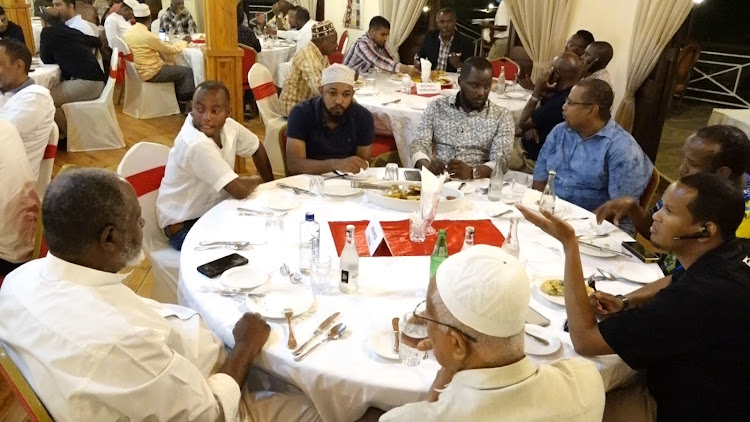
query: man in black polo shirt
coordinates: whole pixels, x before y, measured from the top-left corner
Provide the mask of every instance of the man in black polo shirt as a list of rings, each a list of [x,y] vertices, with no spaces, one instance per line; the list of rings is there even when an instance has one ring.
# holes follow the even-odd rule
[[[651,242],[662,249],[674,251],[682,265],[672,276],[655,281],[627,295],[614,296],[597,292],[587,297],[575,231],[569,224],[547,212],[543,214],[518,206],[527,219],[561,241],[565,254],[565,300],[570,334],[575,350],[586,357],[616,353],[633,369],[645,369],[648,387],[656,402],[657,421],[750,421],[750,408],[745,404],[750,385],[750,374],[747,357],[750,345],[750,271],[745,253],[735,237],[735,232],[744,215],[744,199],[741,191],[718,175],[703,172],[683,177],[671,185],[663,195],[663,207],[655,214],[651,230]],[[596,314],[610,316],[597,324]]]
[[[58,10],[52,7],[48,7],[43,11],[42,18],[44,28],[41,33],[40,40],[40,57],[45,64],[57,63],[60,67],[64,81],[50,90],[56,109],[55,120],[60,130],[60,138],[66,138],[67,128],[65,116],[61,105],[73,102],[93,100],[99,97],[103,91],[105,76],[91,48],[99,49],[103,45],[99,38],[86,35],[76,29],[66,26]]]
[[[371,145],[374,138],[374,120],[370,112],[353,100],[355,72],[344,65],[334,64],[322,71],[322,85],[320,89],[320,95],[296,105],[291,111],[288,118],[286,152],[288,169],[291,174],[321,174],[336,170],[355,173],[367,168],[371,152]]]
[[[583,68],[581,59],[573,53],[564,53],[554,59],[552,67],[535,86],[533,93],[522,112],[520,120],[520,127],[523,132],[521,142],[526,153],[526,158],[530,160],[536,160],[549,132],[558,124],[564,122],[562,108],[573,86],[579,81]]]
[[[0,6],[0,39],[6,38],[10,38],[15,39],[21,42],[21,43],[25,43],[25,39],[22,28],[18,25],[13,22],[8,20],[4,7]]]

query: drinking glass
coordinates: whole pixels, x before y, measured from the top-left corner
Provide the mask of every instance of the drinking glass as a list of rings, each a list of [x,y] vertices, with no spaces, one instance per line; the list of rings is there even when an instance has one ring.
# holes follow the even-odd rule
[[[319,196],[323,196],[324,192],[324,178],[319,175],[311,175],[310,178],[309,187],[309,191],[314,195]]]
[[[436,193],[435,197],[430,201],[424,200],[420,200],[420,213],[423,220],[425,224],[425,236],[431,236],[437,234],[436,230],[432,226],[432,222],[433,222],[437,212],[440,197],[440,193]]]
[[[426,227],[425,222],[422,218],[420,213],[415,212],[410,214],[410,240],[413,242],[421,243],[425,241],[425,231]]]
[[[376,92],[376,79],[372,77],[368,77],[367,79],[366,77],[366,89],[368,89],[374,93]]]
[[[406,94],[410,94],[411,92],[411,87],[412,81],[410,76],[408,75],[403,75],[401,79],[402,92]]]
[[[383,180],[388,181],[394,181],[398,180],[398,164],[394,163],[388,163],[385,168],[385,173],[383,179]]]
[[[503,190],[502,195],[502,201],[508,204],[513,204],[522,200],[525,194],[528,174],[516,172],[508,175],[508,179],[509,184],[508,188]]]
[[[271,213],[266,216],[266,229],[267,243],[273,243],[276,241],[280,241],[284,230],[283,215],[275,213]]]
[[[325,254],[319,257],[318,262],[313,264],[312,270],[310,276],[312,290],[315,295],[324,295],[329,292],[330,284],[331,262],[331,258]]]
[[[419,365],[426,355],[426,351],[420,351],[417,347],[419,342],[427,338],[427,320],[415,317],[411,311],[403,315],[400,325],[400,333],[399,356],[400,361],[407,366],[415,366]]]

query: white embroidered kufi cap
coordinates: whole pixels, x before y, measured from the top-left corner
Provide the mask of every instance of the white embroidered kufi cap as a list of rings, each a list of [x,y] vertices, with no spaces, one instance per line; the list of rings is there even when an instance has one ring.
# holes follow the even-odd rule
[[[322,70],[322,78],[321,85],[325,85],[331,83],[343,83],[354,86],[355,80],[355,71],[344,65],[336,63]]]
[[[149,5],[138,3],[133,9],[135,18],[136,17],[147,17],[151,15],[151,12],[148,6]]]

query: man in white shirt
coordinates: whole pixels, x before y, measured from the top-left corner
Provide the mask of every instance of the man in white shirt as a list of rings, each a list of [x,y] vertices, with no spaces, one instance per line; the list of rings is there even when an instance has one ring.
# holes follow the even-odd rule
[[[537,366],[524,356],[525,317],[531,291],[524,267],[517,260],[497,247],[478,245],[450,257],[441,264],[428,286],[427,300],[416,307],[413,318],[427,322],[428,339],[421,341],[418,346],[421,350],[432,349],[437,360],[441,365],[426,401],[408,404],[385,413],[379,421],[466,421],[479,422],[503,420],[583,422],[601,422],[604,408],[605,394],[602,380],[594,363],[580,357]]]
[[[2,153],[0,153],[0,207],[0,269],[0,276],[4,276],[31,258],[34,245],[38,211],[40,202],[36,189],[36,178],[32,174],[19,133],[11,122],[0,119],[0,132],[2,140]]]
[[[288,30],[282,30],[268,29],[268,35],[278,35],[279,38],[296,41],[296,47],[295,52],[299,51],[307,45],[312,40],[312,27],[316,22],[310,19],[310,15],[308,10],[301,6],[294,6],[290,11],[288,15],[289,23],[292,29]]]
[[[113,46],[113,40],[117,37],[123,38],[126,31],[132,26],[131,22],[134,18],[133,9],[139,4],[137,0],[123,0],[122,5],[116,13],[112,13],[105,21],[104,26],[106,37],[109,45]]]
[[[509,33],[508,28],[510,21],[505,3],[501,0],[498,4],[495,17],[493,22],[482,22],[483,34],[483,38],[488,41],[492,41],[493,43],[488,54],[487,59],[491,61],[506,56],[508,51],[508,37]]]
[[[99,35],[94,33],[91,25],[84,20],[82,18],[76,11],[76,4],[75,0],[52,0],[52,6],[60,11],[61,16],[67,26],[78,30],[87,35],[96,37]]]
[[[55,106],[49,90],[44,87],[35,84],[28,74],[31,64],[31,54],[25,44],[13,39],[2,39],[0,43],[0,96],[0,119],[5,119],[14,125],[20,134],[26,151],[26,156],[34,178],[38,178],[40,165],[54,125]]]
[[[219,338],[209,330],[195,311],[175,305],[163,304],[138,296],[121,282],[128,276],[117,272],[141,260],[142,225],[141,210],[133,187],[114,173],[101,169],[79,169],[65,172],[52,181],[45,195],[42,212],[49,255],[24,265],[6,277],[0,295],[0,337],[6,350],[55,420],[62,421],[314,421],[320,419],[313,405],[302,395],[250,392],[246,386],[249,369],[269,336],[270,328],[258,315],[244,314],[233,328],[234,342],[231,352],[226,352]]]
[[[180,250],[185,237],[196,220],[223,200],[229,198],[243,199],[250,195],[259,184],[273,180],[273,173],[265,149],[256,135],[230,117],[230,95],[226,86],[216,81],[206,81],[198,86],[193,97],[192,109],[175,141],[170,153],[156,203],[158,221],[173,248]],[[260,176],[239,177],[234,171],[235,155],[252,158]]]

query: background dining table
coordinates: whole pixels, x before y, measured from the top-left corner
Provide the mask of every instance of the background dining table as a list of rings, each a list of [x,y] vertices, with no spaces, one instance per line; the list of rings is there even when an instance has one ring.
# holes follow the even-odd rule
[[[51,89],[61,83],[62,72],[58,64],[32,64],[31,71],[28,76],[38,85]]]
[[[234,252],[229,250],[194,250],[201,241],[248,240],[254,245],[236,252],[248,259],[247,271],[269,277],[268,286],[290,288],[289,281],[278,272],[283,263],[298,271],[299,228],[306,212],[313,212],[320,225],[320,253],[333,259],[329,293],[316,295],[311,308],[293,320],[294,330],[300,343],[309,337],[317,326],[334,311],[342,312],[337,321],[348,325],[344,336],[321,347],[300,362],[296,362],[287,346],[287,329],[284,319],[269,319],[271,334],[255,364],[301,389],[315,404],[324,421],[354,421],[371,406],[385,410],[423,399],[440,367],[432,354],[418,366],[410,367],[382,357],[374,350],[374,340],[379,334],[392,336],[391,319],[408,313],[424,298],[429,276],[429,256],[361,257],[359,261],[359,290],[353,294],[343,294],[338,290],[339,262],[329,222],[368,220],[391,221],[408,219],[407,213],[381,208],[369,202],[367,193],[347,197],[295,195],[278,187],[277,181],[263,184],[246,200],[225,200],[200,218],[188,234],[181,253],[178,295],[180,303],[198,311],[210,328],[231,348],[234,344],[232,329],[242,314],[250,309],[245,301],[222,296],[213,290],[222,287],[221,278],[209,279],[195,271],[198,266]],[[560,339],[562,345],[551,354],[530,357],[537,365],[576,356],[569,335],[562,330],[566,319],[565,307],[546,299],[537,286],[547,278],[562,278],[564,258],[559,242],[521,218],[519,225],[520,261],[526,266],[532,289],[530,306],[552,322],[547,328],[535,327],[548,338]],[[501,210],[513,209],[512,216],[521,216],[511,205],[491,201],[477,189],[488,185],[488,179],[468,182],[467,193],[456,211],[438,214],[436,220],[486,219],[507,237],[509,226],[508,218],[490,218]],[[657,264],[645,264],[633,257],[599,257],[582,255],[584,273],[587,277],[600,267],[646,283],[663,276]],[[588,358],[598,367],[608,391],[628,381],[636,373],[616,355]],[[300,203],[283,216],[283,229],[267,233],[265,216],[238,215],[237,206],[267,211],[279,198]],[[592,233],[594,214],[558,199],[557,213],[571,220],[579,233]],[[639,288],[640,284],[621,281],[599,281],[596,287],[611,294],[623,294]],[[619,241],[633,239],[606,222],[607,243],[619,248]],[[301,174],[280,181],[307,190],[311,177]],[[523,201],[532,203],[540,194],[527,188]],[[369,169],[368,174],[376,180],[383,176],[383,168]],[[310,289],[308,277],[303,277],[303,284],[292,287],[301,291]]]

